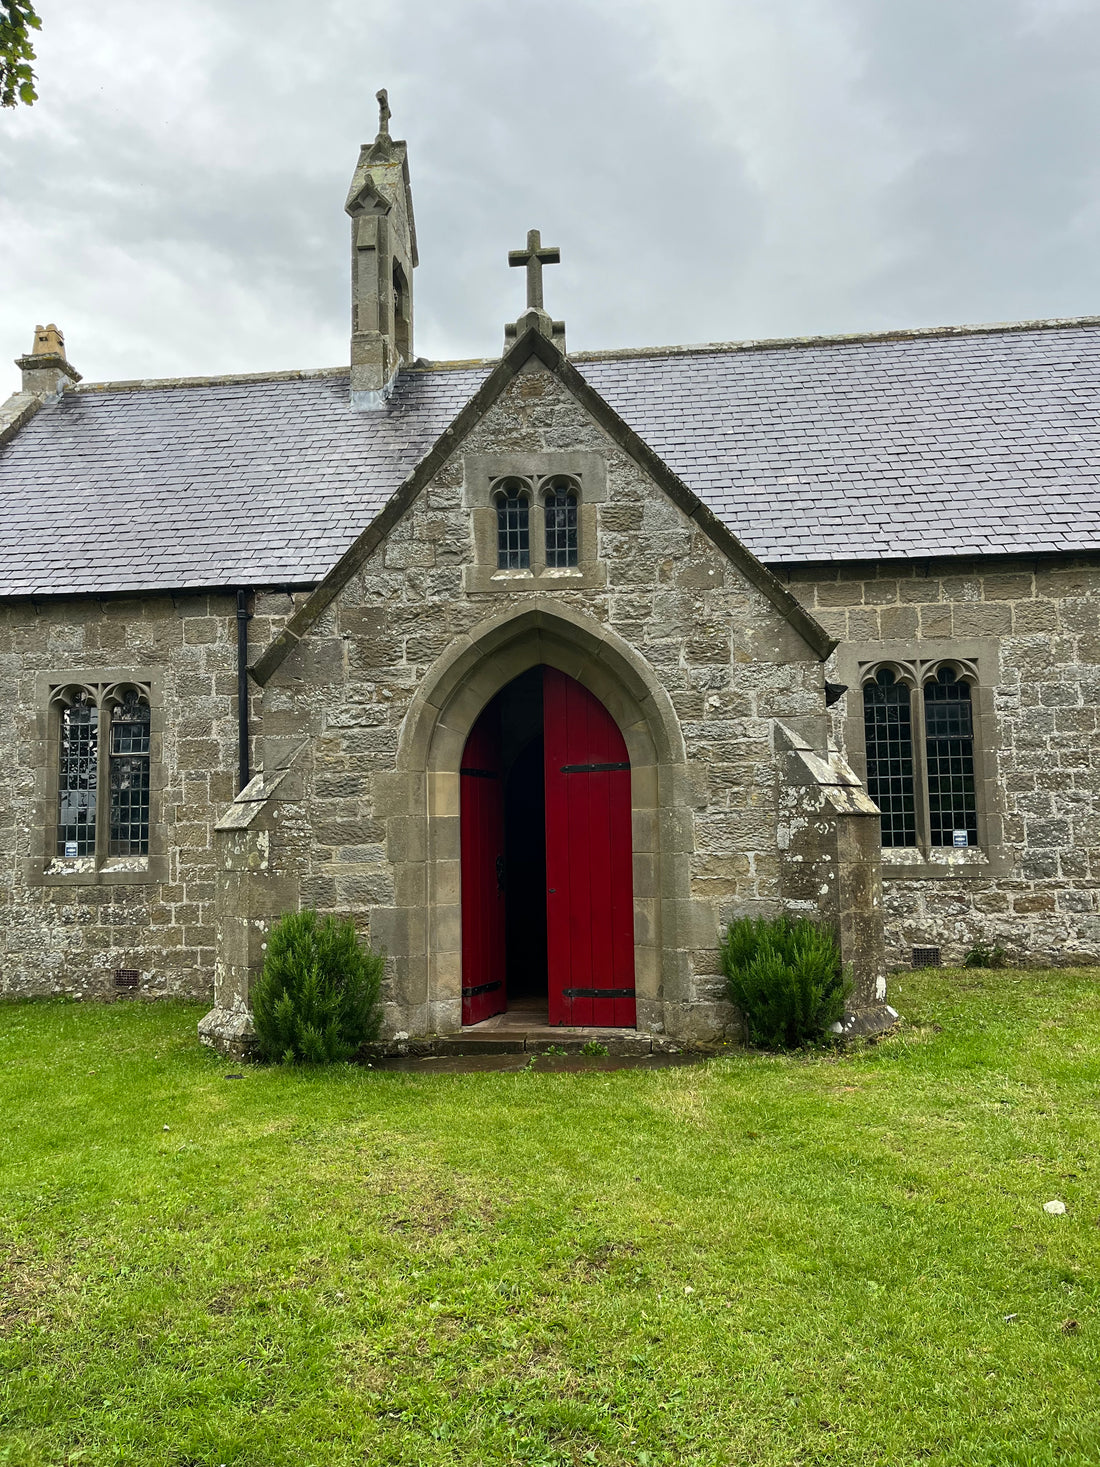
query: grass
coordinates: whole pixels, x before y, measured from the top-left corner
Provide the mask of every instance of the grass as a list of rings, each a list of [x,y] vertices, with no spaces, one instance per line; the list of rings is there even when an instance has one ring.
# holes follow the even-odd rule
[[[411,1075],[344,1068],[321,1072],[230,1066],[195,1043],[196,1005],[0,1004],[0,1464],[136,1464],[146,1467],[342,1467],[346,1464],[891,1464],[1062,1464],[1100,1461],[1098,1360],[1100,973],[966,971],[901,975],[890,995],[909,1022],[900,1036],[847,1055],[780,1058],[735,1054],[695,1068],[574,1074]],[[1057,1196],[1069,1212],[1052,1218],[1041,1205]]]

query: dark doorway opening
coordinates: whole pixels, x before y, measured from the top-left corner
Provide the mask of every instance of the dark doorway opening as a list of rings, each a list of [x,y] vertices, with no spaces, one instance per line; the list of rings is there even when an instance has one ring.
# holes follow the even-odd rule
[[[544,748],[542,735],[530,741],[520,752],[507,775],[505,789],[505,860],[507,989],[510,1007],[521,1001],[541,1000],[545,1004],[547,996],[546,868],[544,776]]]
[[[546,874],[542,669],[538,667],[519,677],[499,694],[504,793],[504,846],[506,909],[506,963],[508,1007],[545,1008],[547,999]]]

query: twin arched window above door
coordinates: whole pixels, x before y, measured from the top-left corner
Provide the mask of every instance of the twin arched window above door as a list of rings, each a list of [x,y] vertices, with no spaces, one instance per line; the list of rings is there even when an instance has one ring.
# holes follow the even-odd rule
[[[862,684],[863,711],[868,793],[881,810],[882,845],[886,847],[967,847],[979,844],[977,751],[972,691],[974,680],[972,671],[950,661],[926,666],[883,665],[869,670]]]
[[[568,474],[529,478],[512,475],[498,480],[492,487],[492,499],[497,519],[497,569],[523,570],[531,568],[531,528],[532,508],[543,517],[543,551],[548,569],[572,569],[579,565],[579,535],[578,508],[580,500],[580,485]]]

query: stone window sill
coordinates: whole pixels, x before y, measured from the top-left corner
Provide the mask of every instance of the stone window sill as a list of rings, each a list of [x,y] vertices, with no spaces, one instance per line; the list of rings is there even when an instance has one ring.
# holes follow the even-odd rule
[[[79,857],[75,858],[57,857],[33,864],[27,873],[29,884],[49,886],[113,885],[118,884],[153,884],[166,880],[166,858],[160,854],[143,857]]]
[[[1004,863],[983,848],[974,846],[965,848],[952,848],[884,847],[881,851],[883,880],[910,880],[917,879],[952,880],[980,879],[1001,873]]]
[[[582,561],[579,566],[568,568],[537,567],[526,569],[498,569],[475,564],[464,567],[465,590],[469,592],[490,593],[511,592],[527,590],[545,590],[550,587],[585,589],[604,586],[606,582],[606,565],[601,561]]]

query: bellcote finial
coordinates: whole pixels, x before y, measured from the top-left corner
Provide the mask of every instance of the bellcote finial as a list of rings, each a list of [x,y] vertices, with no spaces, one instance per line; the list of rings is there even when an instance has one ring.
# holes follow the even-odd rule
[[[392,114],[389,106],[387,89],[383,88],[376,93],[376,99],[379,105],[379,128],[376,141],[380,142],[390,137],[389,128],[389,121]]]
[[[508,323],[505,327],[506,342],[510,342],[530,329],[535,329],[548,338],[565,353],[565,322],[552,320],[544,308],[542,269],[544,265],[560,263],[560,248],[542,246],[540,230],[528,230],[526,249],[509,251],[509,265],[527,267],[527,308],[515,324]]]

